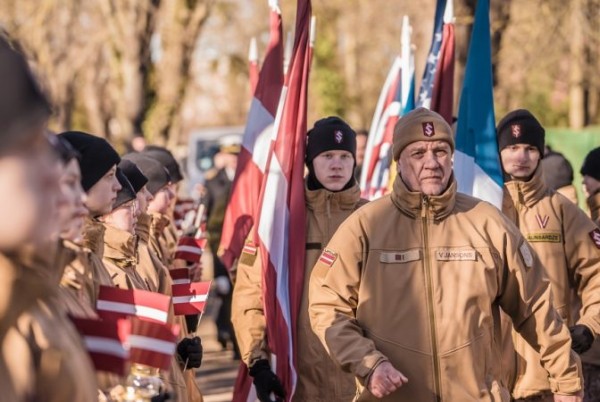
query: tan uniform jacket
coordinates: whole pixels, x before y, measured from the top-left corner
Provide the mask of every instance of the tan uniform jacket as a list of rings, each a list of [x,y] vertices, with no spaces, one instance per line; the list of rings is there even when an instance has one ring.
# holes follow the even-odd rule
[[[545,185],[541,175],[541,170],[537,169],[530,181],[510,181],[505,184],[503,206],[503,212],[520,230],[537,254],[551,284],[554,305],[561,317],[568,326],[583,324],[590,328],[596,337],[600,328],[600,238],[595,244],[592,233],[597,227],[578,206]],[[514,398],[524,398],[550,391],[546,373],[541,364],[539,355],[520,335],[513,331],[513,345],[509,337],[504,348],[511,350],[514,345],[516,362],[513,392]],[[592,348],[600,348],[600,338]],[[600,360],[592,363],[600,364]]]
[[[576,205],[578,205],[578,198],[576,188],[572,184],[565,186],[564,186],[555,190],[559,193],[561,194],[565,197],[571,202]]]
[[[152,221],[152,217],[146,213],[142,213],[138,218],[136,225],[136,234],[139,238],[138,249],[139,262],[137,267],[137,271],[148,284],[151,290],[156,292],[171,295],[171,283],[169,274],[167,269],[162,263],[156,254],[150,250],[149,242],[150,238],[150,226]]]
[[[49,265],[50,261],[56,261],[44,254],[43,259],[30,253],[26,253],[19,256],[0,255],[0,399],[12,402],[23,402],[36,401],[59,402],[67,401],[82,402],[96,401],[98,397],[95,374],[92,364],[77,332],[66,315],[66,311],[57,300],[58,276],[55,267]]]
[[[91,275],[94,287],[92,299],[95,306],[100,285],[109,286],[113,286],[111,276],[102,261],[104,249],[104,240],[105,226],[100,222],[91,218],[86,218],[83,233],[83,240],[82,245],[84,253],[78,255],[78,259],[73,262],[73,268],[82,273],[86,271],[88,266],[91,270]]]
[[[537,257],[514,226],[497,209],[482,201],[456,192],[455,180],[441,196],[429,197],[408,190],[401,179],[396,179],[392,193],[361,208],[341,225],[314,268],[310,289],[310,315],[312,326],[333,357],[347,370],[355,374],[364,387],[377,364],[387,360],[408,378],[408,383],[380,401],[462,401],[509,401],[508,391],[500,385],[501,365],[500,325],[499,312],[500,307],[513,318],[516,329],[541,350],[554,392],[570,394],[578,392],[582,386],[581,368],[578,356],[570,350],[570,335],[552,306],[549,286]],[[359,401],[377,401],[362,385]]]
[[[152,213],[152,220],[150,228],[150,243],[149,241],[150,248],[160,259],[164,266],[170,269],[173,264],[173,260],[176,244],[167,234],[167,228],[170,224],[170,220],[165,214]]]
[[[587,198],[587,204],[590,211],[590,216],[593,221],[599,226],[600,226],[600,192],[599,192]]]
[[[305,253],[305,279],[298,322],[297,349],[297,363],[298,381],[293,400],[317,402],[326,401],[350,401],[354,397],[356,388],[353,375],[343,372],[335,362],[330,359],[316,335],[312,332],[308,315],[308,283],[311,271],[323,247],[333,235],[338,227],[352,212],[366,202],[360,199],[358,184],[349,189],[335,193],[323,189],[314,191],[305,190],[305,195],[307,210],[307,233]],[[265,320],[261,292],[261,259],[257,257],[258,251],[254,255],[247,253],[242,254],[238,267],[238,275],[233,294],[232,318],[243,361],[248,365],[258,358],[269,358],[265,342]]]
[[[103,261],[112,279],[114,286],[126,289],[131,289],[150,290],[149,286],[139,274],[136,269],[138,261],[137,254],[137,244],[138,240],[137,236],[109,225],[105,225],[105,229]]]

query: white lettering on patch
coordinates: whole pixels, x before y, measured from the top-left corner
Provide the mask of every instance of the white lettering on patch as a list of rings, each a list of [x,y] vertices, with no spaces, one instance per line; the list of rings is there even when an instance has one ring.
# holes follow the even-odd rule
[[[477,252],[473,249],[461,249],[447,248],[445,249],[440,249],[436,250],[435,254],[437,261],[477,261]]]

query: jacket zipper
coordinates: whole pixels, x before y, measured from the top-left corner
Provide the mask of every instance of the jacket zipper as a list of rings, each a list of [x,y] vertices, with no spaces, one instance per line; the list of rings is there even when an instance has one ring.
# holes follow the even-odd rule
[[[423,196],[422,203],[421,216],[423,229],[424,259],[425,270],[428,302],[429,316],[432,340],[433,367],[434,369],[434,390],[437,402],[441,402],[441,383],[439,362],[437,346],[437,337],[435,320],[433,290],[433,284],[429,254],[428,233],[428,219],[429,201],[427,196]]]

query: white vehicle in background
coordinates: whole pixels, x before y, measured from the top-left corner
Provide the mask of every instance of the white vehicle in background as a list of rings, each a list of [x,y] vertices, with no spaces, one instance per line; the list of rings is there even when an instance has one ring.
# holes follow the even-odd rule
[[[195,197],[199,196],[197,189],[199,185],[204,185],[204,173],[215,167],[214,164],[214,156],[219,151],[219,147],[222,143],[223,139],[236,137],[241,140],[244,130],[244,126],[221,126],[194,130],[190,133],[188,141],[187,154],[185,160],[185,167],[187,183],[187,187],[189,194]]]

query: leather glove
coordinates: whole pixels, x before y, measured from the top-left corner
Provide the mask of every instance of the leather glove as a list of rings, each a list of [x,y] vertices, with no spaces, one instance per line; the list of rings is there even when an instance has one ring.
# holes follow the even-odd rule
[[[169,401],[171,400],[171,396],[169,392],[161,392],[160,394],[155,396],[151,398],[151,402],[164,402]]]
[[[249,374],[254,378],[253,382],[256,389],[258,399],[262,402],[273,402],[270,396],[273,392],[276,396],[275,401],[279,401],[285,398],[285,392],[281,383],[277,376],[271,369],[269,363],[266,359],[259,359],[249,368]]]
[[[588,327],[584,325],[579,324],[575,325],[569,329],[570,331],[572,342],[572,348],[576,353],[581,354],[587,351],[592,346],[594,339],[593,335],[591,331]]]
[[[181,340],[177,346],[177,353],[183,366],[187,369],[192,368],[199,368],[201,365],[203,354],[203,350],[200,338],[198,336],[193,338],[185,338]]]

